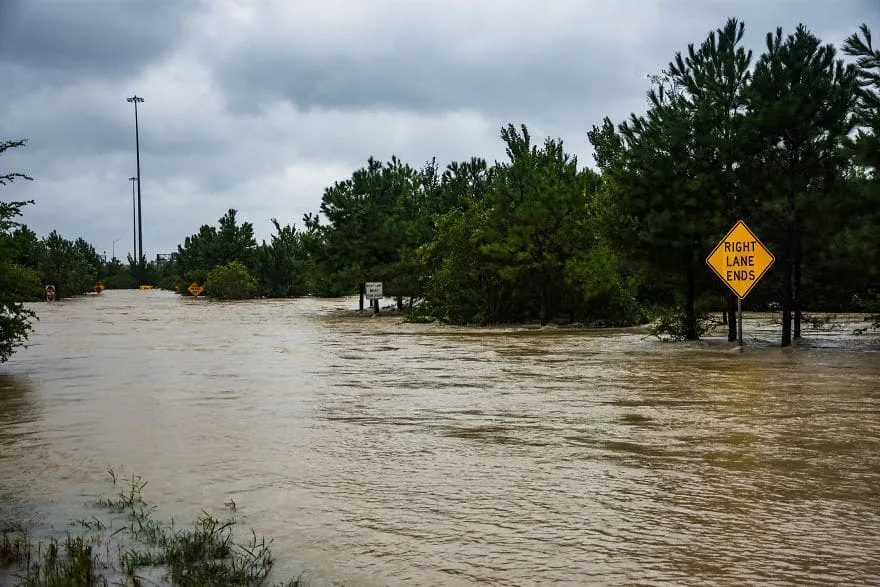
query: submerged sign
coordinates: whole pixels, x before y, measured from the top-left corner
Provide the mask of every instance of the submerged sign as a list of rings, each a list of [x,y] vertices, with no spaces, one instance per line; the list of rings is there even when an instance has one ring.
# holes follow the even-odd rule
[[[739,298],[744,298],[757,283],[775,261],[774,256],[770,252],[740,219],[709,255],[706,260],[709,265],[713,270]]]
[[[383,296],[383,282],[365,282],[365,297],[368,299],[381,299]]]

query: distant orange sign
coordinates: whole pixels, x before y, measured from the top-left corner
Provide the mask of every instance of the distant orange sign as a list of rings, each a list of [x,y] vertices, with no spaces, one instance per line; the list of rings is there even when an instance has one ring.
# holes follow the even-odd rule
[[[197,297],[203,293],[204,289],[202,286],[195,282],[191,283],[187,289],[192,296]]]
[[[739,298],[744,298],[757,283],[775,261],[774,256],[751,231],[741,219],[734,226],[709,255],[706,260],[712,269]]]

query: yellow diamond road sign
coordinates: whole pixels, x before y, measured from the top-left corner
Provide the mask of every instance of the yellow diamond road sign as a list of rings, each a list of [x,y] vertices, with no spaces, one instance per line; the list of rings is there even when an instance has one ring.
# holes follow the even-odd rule
[[[187,289],[194,297],[198,297],[204,290],[204,288],[194,281]]]
[[[749,229],[740,219],[709,255],[706,260],[715,273],[722,279],[739,298],[744,298],[770,267],[776,259],[772,254]]]

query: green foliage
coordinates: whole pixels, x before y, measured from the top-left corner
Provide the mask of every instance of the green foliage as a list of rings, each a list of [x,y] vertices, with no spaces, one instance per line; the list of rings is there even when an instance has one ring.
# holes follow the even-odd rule
[[[143,255],[137,261],[129,255],[127,257],[128,262],[127,273],[130,279],[135,284],[134,287],[142,285],[153,285],[157,283],[158,279],[157,269],[154,263],[149,263]]]
[[[566,266],[577,263],[576,255],[588,254],[595,242],[591,227],[590,199],[598,183],[598,177],[590,171],[578,171],[576,158],[566,153],[561,140],[546,139],[542,147],[533,145],[527,129],[524,125],[518,130],[511,124],[500,132],[506,144],[509,162],[496,166],[486,198],[488,207],[487,241],[481,248],[509,294],[507,301],[510,315],[490,316],[491,321],[537,319],[543,324],[559,315],[571,313],[573,293],[565,277]]]
[[[690,340],[694,338],[691,333],[694,326],[691,322],[691,318],[684,312],[678,309],[662,308],[656,312],[656,316],[649,329],[651,333],[661,339],[675,341]],[[698,311],[696,315],[696,330],[698,337],[706,334],[712,330],[714,323],[706,311]]]
[[[852,152],[858,163],[872,170],[874,180],[878,180],[877,172],[880,167],[880,50],[873,47],[871,33],[867,25],[862,24],[858,33],[851,35],[845,42],[843,49],[846,54],[856,58],[857,74],[859,85],[858,104],[855,110],[856,122],[860,127],[854,143],[851,144]]]
[[[336,278],[331,268],[330,253],[327,243],[328,226],[322,226],[317,215],[309,213],[303,216],[305,229],[299,233],[299,241],[301,258],[300,267],[303,273],[307,292],[319,297],[339,297],[353,292],[341,281]]]
[[[24,528],[19,525],[12,526],[3,528],[0,532],[0,567],[4,567],[12,565],[23,565],[27,563],[28,556],[32,548],[32,545]]]
[[[0,363],[7,361],[17,348],[25,343],[32,328],[31,322],[35,317],[35,313],[22,305],[22,300],[30,298],[39,286],[34,272],[22,267],[16,263],[18,252],[11,232],[19,226],[16,220],[24,206],[32,202],[15,201],[17,202],[0,202]],[[30,180],[31,178],[19,172],[10,172],[0,176],[0,187],[16,179]],[[0,154],[11,148],[23,146],[24,141],[1,141],[0,146]]]
[[[717,232],[723,202],[704,187],[705,179],[694,166],[687,164],[698,155],[700,141],[694,121],[695,113],[685,98],[659,83],[652,93],[652,106],[645,117],[632,117],[615,132],[608,121],[602,128],[594,127],[589,136],[606,166],[602,171],[609,177],[601,186],[607,193],[599,197],[608,208],[605,214],[621,222],[604,220],[605,235],[613,246],[633,262],[662,270],[665,281],[684,293],[683,309],[688,322],[687,339],[698,337],[694,305],[703,254]]]
[[[29,267],[36,269],[45,266],[47,259],[47,252],[44,244],[34,232],[24,225],[19,225],[11,232],[9,245],[12,253],[12,262],[20,266]]]
[[[589,325],[606,327],[635,325],[643,322],[645,317],[635,295],[636,289],[634,280],[622,277],[620,262],[614,252],[606,246],[599,245],[585,253],[578,254],[567,263],[564,272],[565,281],[577,292],[578,303],[574,306],[572,321],[576,320]]]
[[[871,33],[867,25],[862,24],[859,32],[849,37],[844,44],[844,53],[856,58],[857,73],[859,84],[858,103],[855,112],[855,121],[859,128],[854,141],[848,145],[855,164],[859,166],[859,171],[851,175],[856,184],[857,196],[851,200],[861,205],[849,217],[851,221],[844,234],[838,233],[844,249],[854,261],[864,279],[870,280],[875,287],[880,280],[880,49],[873,48]],[[864,284],[858,290],[865,297],[871,297],[870,284]],[[879,313],[873,326],[880,324]]]
[[[116,258],[106,263],[96,252],[93,246],[80,237],[73,241],[63,237],[54,231],[44,239],[39,239],[35,233],[26,226],[19,225],[9,234],[8,244],[13,262],[24,274],[16,278],[21,287],[19,291],[21,299],[32,300],[44,299],[45,294],[44,285],[50,284],[56,286],[56,300],[88,292],[99,282],[108,288],[120,288],[137,287],[138,283],[133,279],[129,268],[125,267]],[[144,263],[144,271],[150,271]]]
[[[115,496],[99,499],[96,505],[107,511],[124,524],[110,534],[109,526],[94,515],[77,522],[87,531],[82,535],[67,534],[63,540],[52,538],[40,543],[33,543],[22,526],[0,531],[0,565],[11,566],[20,572],[16,575],[24,586],[91,587],[99,585],[123,584],[141,585],[148,576],[159,577],[162,583],[193,587],[205,585],[254,586],[265,584],[272,569],[274,560],[270,549],[270,542],[252,532],[246,541],[237,541],[233,533],[236,521],[233,515],[222,520],[204,511],[189,528],[157,520],[152,516],[157,507],[143,498],[142,491],[147,483],[133,475],[127,487],[119,488]],[[118,478],[110,471],[115,486]],[[298,581],[294,580],[285,584],[296,585]],[[114,549],[118,556],[110,556]]]
[[[253,298],[258,286],[257,281],[243,264],[236,261],[231,261],[224,265],[216,267],[209,272],[205,285],[205,295],[222,300],[236,300]]]
[[[500,282],[487,267],[488,261],[480,248],[486,243],[489,216],[486,206],[485,197],[491,184],[493,172],[481,158],[462,163],[454,162],[447,167],[433,191],[435,204],[432,216],[433,238],[417,249],[415,255],[426,300],[419,310],[423,315],[418,319],[426,319],[430,316],[452,323],[485,323],[490,321],[499,300]]]
[[[419,251],[421,262],[428,270],[425,284],[426,292],[425,313],[446,322],[461,324],[473,323],[484,324],[492,321],[498,310],[498,305],[503,295],[501,279],[491,272],[481,247],[484,242],[487,219],[487,213],[477,205],[465,211],[452,211],[437,218],[437,235]]]
[[[56,539],[51,539],[42,547],[40,560],[28,568],[25,577],[25,584],[43,587],[54,587],[106,585],[106,580],[99,580],[93,559],[93,541],[87,537],[81,536],[72,536],[68,534],[61,543]]]
[[[178,246],[177,271],[184,281],[204,283],[210,271],[216,267],[235,261],[248,267],[253,267],[256,248],[252,224],[248,222],[238,225],[236,216],[238,211],[231,209],[220,218],[218,227],[203,225],[196,234],[186,238],[183,245]]]
[[[16,217],[19,213],[21,206],[21,202],[0,202],[0,231],[7,232],[17,224],[11,219]],[[32,178],[21,172],[7,172],[0,175],[0,186],[5,186],[17,180],[15,179],[32,181]],[[24,146],[27,141],[21,140],[5,140],[0,142],[0,155],[9,149],[18,148]]]
[[[500,132],[507,147],[508,161],[489,167],[480,159],[449,165],[435,191],[437,200],[452,208],[434,216],[435,227],[433,239],[418,249],[416,265],[421,267],[426,299],[418,313],[419,320],[431,316],[447,322],[480,324],[529,321],[628,323],[636,317],[624,309],[632,306],[622,302],[614,312],[608,313],[609,304],[626,299],[616,256],[601,244],[596,229],[596,194],[601,179],[595,173],[577,168],[577,160],[565,152],[561,141],[548,139],[540,146],[532,144],[527,128],[509,125]]]
[[[600,174],[580,167],[558,139],[534,143],[525,125],[501,128],[507,159],[490,165],[478,156],[440,168],[433,159],[418,170],[394,157],[383,163],[371,157],[363,167],[324,190],[319,215],[306,214],[302,231],[274,220],[275,230],[270,242],[255,245],[250,224],[237,225],[234,209],[221,219],[219,228],[205,225],[178,248],[179,261],[164,268],[166,286],[221,279],[213,272],[236,260],[237,293],[253,291],[243,273],[255,276],[258,296],[349,295],[362,290],[364,281],[383,281],[386,296],[420,298],[406,319],[475,324],[533,321],[611,325],[636,323],[645,319],[644,307],[662,307],[656,327],[673,338],[695,339],[705,333],[704,302],[730,309],[735,301],[705,265],[705,257],[736,220],[744,218],[776,255],[776,266],[749,295],[756,307],[782,302],[784,343],[798,334],[802,311],[821,305],[826,310],[861,309],[880,275],[880,186],[877,131],[880,120],[880,58],[866,26],[847,40],[844,50],[858,62],[848,67],[802,25],[787,37],[779,30],[768,35],[766,48],[756,61],[743,44],[745,25],[731,18],[702,41],[675,55],[666,68],[651,78],[647,112],[614,125],[608,118],[588,133]],[[33,239],[23,233],[18,248],[25,251]],[[735,321],[728,322],[728,339],[735,338]],[[209,286],[209,295],[217,295],[219,282]]]
[[[366,281],[383,281],[386,296],[418,296],[421,281],[414,255],[415,249],[430,240],[432,227],[430,214],[437,182],[435,166],[432,162],[419,172],[393,156],[390,162],[384,164],[370,157],[366,166],[355,171],[350,179],[338,182],[324,191],[320,210],[330,223],[321,230],[325,248],[319,262],[320,268],[338,284],[337,288],[352,294]]]
[[[757,62],[749,92],[750,128],[754,151],[746,166],[756,179],[754,191],[760,198],[761,221],[759,225],[776,251],[777,266],[782,278],[782,346],[791,342],[791,317],[795,313],[795,336],[799,335],[801,302],[805,297],[804,256],[815,248],[824,246],[845,219],[829,222],[830,216],[840,212],[840,202],[832,198],[844,176],[848,164],[843,149],[853,125],[852,113],[857,99],[856,70],[838,59],[833,45],[824,45],[802,25],[785,38],[780,29],[767,36],[767,49]]]
[[[43,241],[46,251],[46,262],[43,268],[43,278],[45,283],[55,285],[57,300],[85,293],[91,291],[97,280],[98,268],[94,263],[101,264],[89,254],[88,248],[82,245],[82,239],[71,241],[60,236],[56,231],[52,231]]]
[[[789,342],[792,314],[798,336],[801,309],[812,300],[833,300],[840,305],[842,293],[830,293],[828,265],[837,254],[869,242],[859,232],[867,227],[873,237],[871,216],[878,207],[867,204],[864,213],[853,215],[862,205],[856,195],[866,184],[846,180],[848,161],[842,149],[851,130],[856,97],[856,71],[840,62],[832,46],[824,45],[802,26],[785,38],[780,30],[768,36],[766,50],[750,70],[751,53],[741,46],[745,26],[732,18],[697,47],[690,45],[686,54],[677,54],[662,75],[652,77],[654,87],[649,94],[649,111],[643,116],[634,116],[616,128],[608,119],[589,133],[603,177],[599,198],[600,233],[634,273],[649,279],[637,284],[642,301],[680,308],[686,324],[685,339],[700,336],[697,299],[719,287],[706,269],[703,258],[736,219],[745,218],[775,252],[777,275],[769,279],[781,285],[773,297],[783,302],[783,346]],[[874,67],[869,34],[866,42],[850,40],[854,50],[867,54],[863,66]],[[850,258],[841,265],[839,255],[836,260],[842,276],[856,266]],[[827,261],[805,267],[804,256]]]
[[[683,294],[667,301],[682,307],[686,338],[697,338],[700,333],[695,305],[701,288],[709,287],[703,261],[706,252],[746,208],[746,195],[738,173],[744,148],[744,92],[748,83],[751,52],[741,47],[744,26],[732,18],[722,28],[712,32],[698,48],[690,44],[686,54],[677,53],[665,72],[651,77],[654,87],[649,94],[650,108],[644,117],[633,116],[616,129],[608,119],[587,134],[596,151],[596,160],[605,175],[602,187],[602,232],[610,242],[634,266],[651,267],[652,287],[669,287]]]
[[[132,274],[130,266],[123,265],[119,260],[114,258],[103,266],[103,276],[102,283],[108,289],[132,289],[136,288],[140,285],[137,278]]]
[[[264,243],[256,250],[255,257],[256,274],[258,278],[260,295],[272,298],[284,298],[304,295],[308,292],[307,283],[309,263],[303,243],[303,234],[296,231],[294,226],[281,226],[277,219],[272,218],[276,231],[269,244]]]

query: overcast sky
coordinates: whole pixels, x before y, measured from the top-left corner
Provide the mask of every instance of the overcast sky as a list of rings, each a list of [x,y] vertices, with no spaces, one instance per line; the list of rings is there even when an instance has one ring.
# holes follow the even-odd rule
[[[137,94],[146,100],[139,107],[144,248],[149,258],[172,251],[203,224],[215,224],[228,208],[237,208],[240,220],[253,222],[258,240],[270,240],[272,218],[301,227],[302,214],[318,211],[324,188],[348,176],[371,156],[385,161],[394,154],[417,167],[435,155],[442,164],[479,155],[491,161],[505,157],[498,131],[508,122],[527,124],[533,137],[559,136],[584,167],[594,165],[586,133],[606,115],[616,122],[645,108],[646,76],[666,66],[673,56],[734,16],[745,22],[748,45],[759,56],[765,34],[781,25],[786,33],[802,22],[824,41],[838,45],[864,21],[880,36],[880,0],[289,0],[0,0],[0,139],[27,138],[27,147],[0,156],[0,171],[24,171],[36,179],[1,188],[0,200],[33,199],[22,220],[42,237],[55,229],[68,238],[84,237],[102,252],[122,258],[133,250],[131,176],[135,175],[134,109],[125,98]]]

